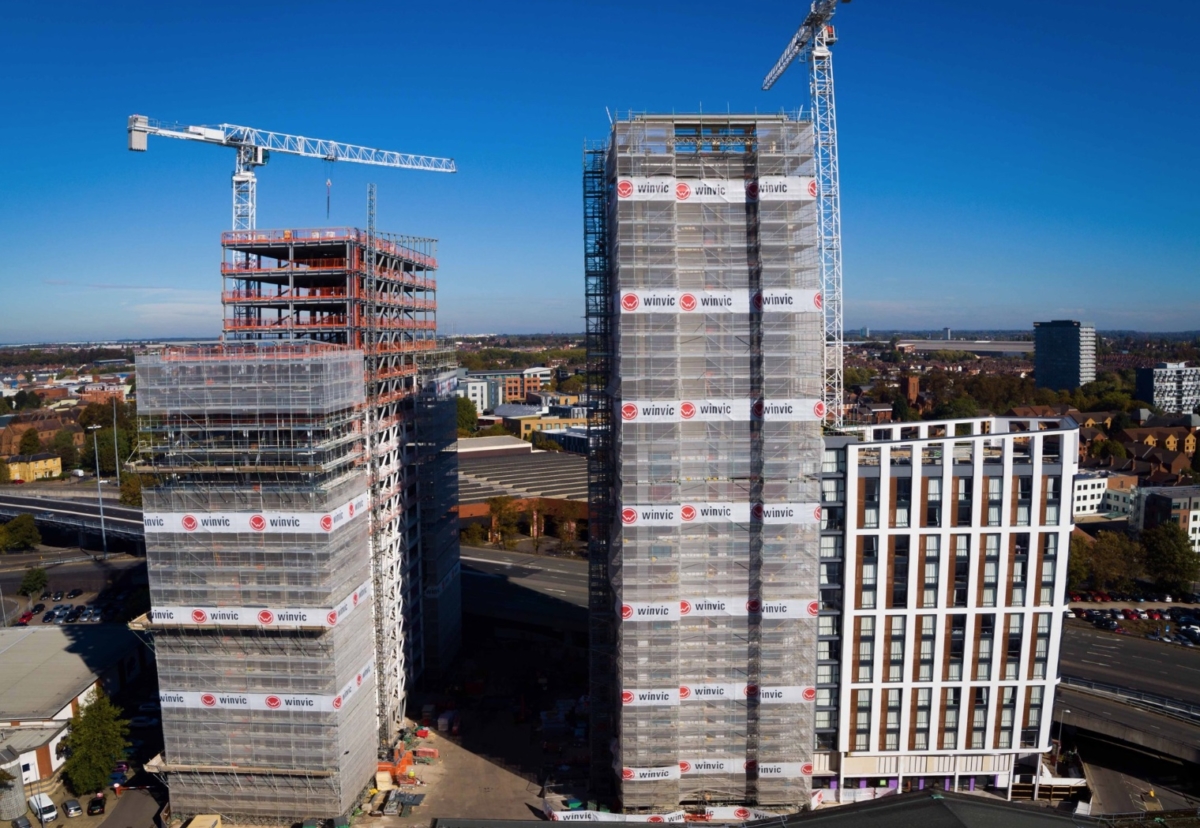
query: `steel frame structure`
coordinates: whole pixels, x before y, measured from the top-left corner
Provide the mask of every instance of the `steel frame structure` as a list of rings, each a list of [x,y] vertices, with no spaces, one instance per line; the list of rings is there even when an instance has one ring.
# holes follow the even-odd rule
[[[803,56],[808,65],[811,106],[815,132],[819,244],[826,333],[825,369],[826,379],[826,407],[829,425],[839,430],[844,426],[844,328],[840,196],[833,69],[830,47],[837,39],[828,23],[839,0],[814,0],[809,13],[763,82],[762,89],[768,91],[795,60]]]

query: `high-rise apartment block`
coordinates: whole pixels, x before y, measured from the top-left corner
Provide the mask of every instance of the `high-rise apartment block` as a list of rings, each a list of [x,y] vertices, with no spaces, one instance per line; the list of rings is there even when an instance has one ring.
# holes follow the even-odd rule
[[[452,352],[440,346],[436,338],[436,261],[434,240],[343,228],[232,231],[222,234],[226,341],[264,342],[306,340],[338,344],[361,350],[365,358],[368,458],[371,493],[371,536],[376,608],[376,638],[381,740],[393,742],[402,724],[407,684],[428,670],[440,671],[458,649],[461,634],[458,537],[451,508],[458,496],[453,470],[455,360]],[[426,624],[429,618],[439,619],[434,630]],[[423,526],[435,529],[423,536]]]
[[[286,344],[172,349],[138,358],[140,459],[136,472],[154,477],[143,489],[146,548],[165,749],[158,769],[167,772],[176,813],[210,812],[269,818],[312,813],[331,816],[348,811],[375,769],[378,731],[372,564],[369,546],[369,493],[362,353],[322,344]]]
[[[842,802],[875,796],[875,787],[1009,791],[1018,762],[1047,751],[1064,612],[1073,480],[1077,471],[1078,430],[1068,418],[983,418],[864,427],[854,435],[826,439],[821,477],[822,509],[816,696],[817,784]]]
[[[1070,390],[1094,381],[1096,377],[1096,338],[1094,326],[1076,321],[1066,320],[1034,323],[1035,345],[1035,380],[1037,387],[1055,390]]]
[[[657,809],[692,800],[793,806],[809,802],[814,767],[818,613],[817,584],[824,333],[818,270],[812,125],[783,116],[644,116],[617,121],[606,144],[584,154],[586,288],[591,412],[589,465],[592,537],[590,583],[593,782],[629,809]]]
[[[1136,388],[1136,398],[1169,413],[1191,414],[1200,406],[1200,367],[1188,367],[1186,362],[1175,363],[1163,362],[1151,368],[1141,368],[1137,369]]]

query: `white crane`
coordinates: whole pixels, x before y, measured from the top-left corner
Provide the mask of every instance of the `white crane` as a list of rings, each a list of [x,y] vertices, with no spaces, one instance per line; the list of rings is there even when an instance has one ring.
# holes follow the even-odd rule
[[[271,151],[332,161],[343,161],[389,167],[455,173],[455,162],[450,159],[385,151],[327,140],[307,138],[228,124],[212,126],[192,126],[164,123],[139,115],[131,115],[128,121],[128,148],[132,151],[146,151],[148,136],[153,135],[231,147],[237,151],[233,178],[233,230],[251,230],[256,228],[256,178],[253,169],[267,163]]]
[[[843,363],[844,343],[839,181],[833,73],[830,46],[837,41],[834,29],[829,23],[839,0],[813,0],[810,11],[763,83],[763,91],[769,90],[797,57],[808,62],[811,105],[814,127],[820,267],[825,327],[824,371],[826,408],[831,426],[839,430],[844,424]]]

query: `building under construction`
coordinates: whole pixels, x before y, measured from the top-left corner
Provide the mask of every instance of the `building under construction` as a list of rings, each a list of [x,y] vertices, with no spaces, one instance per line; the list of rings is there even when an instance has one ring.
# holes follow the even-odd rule
[[[140,458],[136,471],[154,478],[143,490],[147,555],[165,747],[154,768],[168,773],[173,808],[179,813],[212,812],[250,817],[310,814],[333,816],[348,810],[371,777],[376,761],[377,729],[372,567],[369,545],[368,473],[362,352],[322,345],[284,343],[167,350],[138,358]]]
[[[817,576],[824,338],[817,245],[812,125],[783,116],[633,116],[616,122],[605,145],[584,152],[586,286],[590,393],[597,404],[590,421],[590,587],[593,775],[598,794],[611,793],[627,810],[670,809],[683,801],[793,806],[809,802],[813,768],[818,599]]]
[[[365,354],[373,575],[376,605],[376,650],[382,740],[394,742],[403,721],[406,686],[427,672],[438,674],[457,651],[461,637],[458,535],[452,507],[457,498],[456,459],[450,448],[456,433],[453,393],[455,366],[452,352],[439,347],[436,335],[435,241],[346,228],[230,231],[222,235],[226,341],[314,341],[347,345]]]

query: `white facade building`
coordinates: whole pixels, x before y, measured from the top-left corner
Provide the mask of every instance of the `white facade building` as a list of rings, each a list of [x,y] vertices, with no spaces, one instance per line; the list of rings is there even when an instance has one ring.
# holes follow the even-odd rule
[[[1164,361],[1151,368],[1139,368],[1137,372],[1136,387],[1137,399],[1150,403],[1168,413],[1193,413],[1200,404],[1200,367],[1189,367],[1186,362],[1173,363]]]
[[[914,790],[937,784],[952,790],[989,790],[1006,796],[1019,762],[1050,749],[1050,724],[1063,619],[1071,521],[1069,489],[1077,471],[1078,430],[1071,419],[985,418],[863,427],[855,437],[826,437],[820,579],[822,612],[818,643],[817,720],[817,787],[836,788],[840,802],[874,796],[876,786]]]
[[[477,413],[482,413],[492,407],[489,401],[489,381],[468,379],[460,381],[456,392],[457,396],[469,398],[475,405]]]

